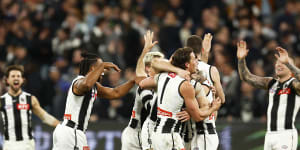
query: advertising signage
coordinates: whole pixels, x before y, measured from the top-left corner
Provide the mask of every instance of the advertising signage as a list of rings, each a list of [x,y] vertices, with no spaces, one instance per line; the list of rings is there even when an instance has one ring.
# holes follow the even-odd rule
[[[218,128],[217,129],[219,137],[220,142],[219,146],[219,150],[263,150],[264,137],[266,128],[266,124],[258,123],[221,123],[217,123]],[[90,123],[88,129],[86,133],[89,146],[91,150],[121,150],[121,138],[122,130],[126,127],[127,123],[109,122],[101,122],[99,123]],[[52,150],[52,135],[54,128],[52,128],[42,124],[36,123],[34,126],[34,136],[35,140],[36,150]],[[0,149],[2,149],[3,139],[3,129],[1,126],[0,139]],[[300,128],[300,124],[296,124],[297,128]]]

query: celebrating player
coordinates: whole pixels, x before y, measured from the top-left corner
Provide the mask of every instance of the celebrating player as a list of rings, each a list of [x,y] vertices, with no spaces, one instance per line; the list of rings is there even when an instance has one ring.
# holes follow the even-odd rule
[[[274,150],[284,149],[297,150],[298,136],[297,131],[294,124],[295,118],[298,112],[300,105],[300,96],[299,98],[300,90],[300,70],[296,68],[288,54],[284,49],[280,47],[276,48],[279,53],[275,55],[277,59],[275,66],[275,73],[278,78],[266,77],[261,77],[254,75],[249,71],[247,67],[245,58],[249,51],[247,48],[246,42],[240,41],[237,45],[238,68],[241,80],[245,81],[253,86],[257,88],[265,89],[269,91],[269,101],[267,113],[267,132],[265,136],[264,150]],[[293,73],[296,77],[291,77]]]
[[[157,93],[158,97],[157,106],[157,119],[156,124],[152,138],[153,142],[153,147],[155,150],[174,149],[183,149],[184,147],[179,132],[181,127],[181,123],[176,115],[180,111],[185,103],[186,109],[193,119],[197,121],[201,121],[202,120],[220,107],[220,99],[215,100],[212,105],[209,109],[199,109],[196,99],[195,91],[193,86],[187,81],[176,74],[171,72],[169,73],[160,73],[154,77],[150,77],[144,80],[139,84],[143,87],[157,87]],[[193,52],[191,48],[181,48],[176,50],[172,57],[171,63],[175,66],[183,69],[192,73],[196,72],[197,61]]]
[[[85,132],[87,128],[90,115],[94,102],[97,97],[108,99],[114,99],[119,98],[127,94],[130,89],[134,86],[135,82],[133,79],[119,86],[114,88],[110,88],[102,86],[99,82],[101,80],[101,76],[104,72],[104,69],[114,69],[117,71],[121,70],[115,65],[111,63],[107,62],[103,62],[97,55],[91,54],[82,54],[84,59],[80,62],[80,72],[78,76],[74,79],[68,93],[64,118],[63,122],[57,126],[53,134],[53,144],[54,142],[53,150],[85,150],[89,149]]]
[[[0,110],[3,118],[4,136],[4,141],[3,150],[35,150],[35,144],[32,132],[32,111],[36,115],[46,124],[55,128],[59,121],[49,114],[41,107],[37,98],[29,93],[25,92],[21,88],[24,82],[24,70],[23,66],[15,65],[11,65],[13,66],[8,66],[7,70],[5,74],[6,78],[6,83],[8,86],[8,92],[1,96],[0,101]]]

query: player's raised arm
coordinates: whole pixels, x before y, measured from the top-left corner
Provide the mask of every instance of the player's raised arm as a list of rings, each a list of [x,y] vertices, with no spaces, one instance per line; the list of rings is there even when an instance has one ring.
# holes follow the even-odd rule
[[[206,63],[208,62],[209,55],[211,48],[211,43],[213,36],[212,37],[211,33],[207,33],[206,35],[205,33],[202,43],[202,47],[201,60]]]
[[[120,70],[117,66],[112,63],[106,62],[102,62],[102,60],[101,59],[97,59],[97,61],[95,64],[95,66],[91,67],[91,71],[90,72],[86,74],[85,78],[78,79],[74,84],[72,91],[77,95],[84,95],[84,93],[90,90],[95,84],[99,79],[100,75],[104,72],[104,69],[109,69],[113,68],[117,71],[121,71]]]
[[[180,76],[188,80],[190,80],[190,72],[187,71],[177,67],[173,66],[168,60],[161,58],[155,58],[153,59],[151,64],[153,68],[160,72],[174,72]]]
[[[32,109],[34,114],[38,116],[43,122],[44,123],[50,126],[55,127],[59,124],[59,122],[56,118],[49,114],[41,107],[39,102],[35,96],[33,96],[31,97],[32,105],[33,109]]]
[[[251,73],[247,67],[245,58],[247,55],[249,51],[250,50],[247,50],[246,42],[245,41],[241,41],[237,43],[237,51],[238,65],[238,69],[241,80],[242,80],[250,84],[255,87],[264,89],[268,89],[268,86],[269,82],[273,79],[270,77],[260,77],[255,75]]]
[[[148,30],[146,34],[144,36],[145,43],[144,46],[142,53],[139,58],[137,63],[136,72],[136,76],[139,77],[147,77],[147,73],[145,71],[145,65],[143,61],[144,58],[147,52],[148,53],[153,47],[154,46],[159,42],[155,41],[153,43],[152,39],[153,41],[153,32],[152,32]]]
[[[278,51],[279,55],[277,54],[275,54],[275,56],[279,62],[282,62],[280,63],[285,64],[292,73],[296,79],[295,81],[294,79],[292,84],[295,89],[296,90],[298,95],[300,95],[300,69],[297,68],[294,64],[293,60],[288,56],[288,52],[284,49],[281,47],[277,47],[276,50]]]

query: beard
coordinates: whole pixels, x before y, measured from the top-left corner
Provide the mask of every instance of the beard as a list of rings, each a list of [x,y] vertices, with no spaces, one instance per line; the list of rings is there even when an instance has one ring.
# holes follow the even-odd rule
[[[12,86],[9,87],[13,90],[12,91],[16,93],[20,90],[21,86],[16,87]]]

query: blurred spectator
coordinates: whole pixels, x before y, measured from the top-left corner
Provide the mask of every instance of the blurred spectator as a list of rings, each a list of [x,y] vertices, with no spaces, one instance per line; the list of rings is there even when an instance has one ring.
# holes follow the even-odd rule
[[[86,43],[87,45],[87,49],[89,52],[98,54],[102,52],[105,52],[106,48],[107,41],[107,37],[106,33],[108,29],[108,23],[106,19],[101,17],[102,18],[98,18],[95,25],[96,25],[91,31],[88,42]]]
[[[165,54],[167,58],[169,58],[175,50],[181,47],[182,47],[180,39],[179,34],[180,25],[178,20],[174,12],[172,11],[167,11],[165,17],[163,21],[163,25],[160,30],[159,35],[160,42],[159,40],[159,42],[162,50]]]
[[[222,85],[224,91],[226,102],[219,112],[220,116],[240,117],[239,116],[239,96],[239,88],[240,80],[237,72],[230,63],[224,63],[220,69],[220,70]]]

